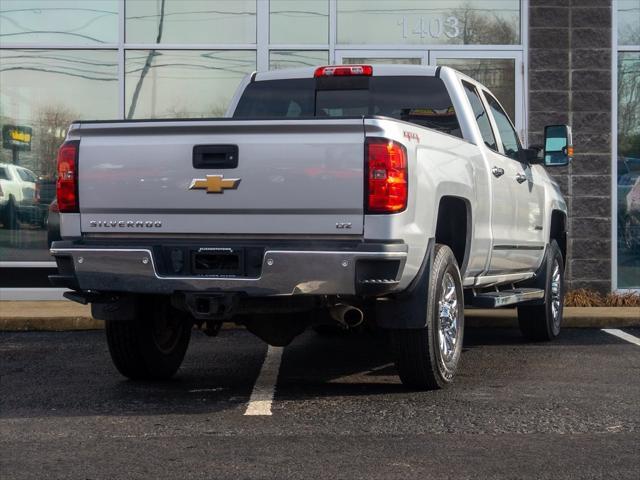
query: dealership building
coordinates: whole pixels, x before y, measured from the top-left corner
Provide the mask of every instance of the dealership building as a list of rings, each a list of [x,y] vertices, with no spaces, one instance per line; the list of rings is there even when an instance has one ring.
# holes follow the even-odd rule
[[[524,144],[540,144],[545,124],[572,124],[575,155],[571,165],[552,170],[569,204],[569,257],[567,276],[569,288],[590,288],[602,291],[640,289],[640,0],[0,0],[0,124],[3,133],[0,163],[0,297],[4,299],[60,299],[61,291],[49,287],[47,277],[55,268],[48,253],[48,207],[54,196],[56,149],[63,140],[70,121],[81,119],[124,119],[222,116],[241,78],[254,71],[343,63],[385,63],[451,66],[479,80],[494,92],[512,118]]]

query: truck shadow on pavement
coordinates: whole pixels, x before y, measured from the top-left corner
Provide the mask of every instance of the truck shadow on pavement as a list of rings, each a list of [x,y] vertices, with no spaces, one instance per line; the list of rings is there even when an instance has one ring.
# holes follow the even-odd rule
[[[125,379],[112,367],[103,332],[28,333],[0,334],[0,352],[0,418],[105,415],[110,416],[215,413],[229,411],[244,411],[265,357],[267,346],[246,330],[222,330],[220,337],[211,339],[195,331],[184,363],[174,380],[167,382],[133,382]],[[276,390],[276,400],[303,400],[311,398],[371,396],[422,395],[422,392],[411,392],[402,386],[395,370],[385,335],[367,333],[326,338],[309,330],[284,349]],[[516,329],[475,329],[467,329],[460,375],[453,388],[426,395],[443,395],[462,394],[481,378],[488,382],[499,379],[501,373],[482,366],[494,358],[508,359],[511,375],[516,377],[524,374],[531,364],[553,352],[562,357],[564,347],[601,345],[605,347],[619,345],[621,340],[594,329],[567,329],[556,342],[538,344],[526,342]]]

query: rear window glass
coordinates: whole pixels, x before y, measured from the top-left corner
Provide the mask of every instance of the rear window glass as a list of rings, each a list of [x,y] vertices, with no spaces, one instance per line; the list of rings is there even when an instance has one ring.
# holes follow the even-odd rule
[[[450,97],[442,80],[436,77],[416,76],[375,76],[368,78],[363,88],[327,88],[317,89],[316,79],[293,79],[260,81],[249,84],[244,92],[234,113],[234,118],[293,118],[374,116],[386,116],[432,128],[462,138],[458,121]]]
[[[34,182],[38,181],[34,174],[24,169],[18,168],[17,171],[18,174],[24,182]]]

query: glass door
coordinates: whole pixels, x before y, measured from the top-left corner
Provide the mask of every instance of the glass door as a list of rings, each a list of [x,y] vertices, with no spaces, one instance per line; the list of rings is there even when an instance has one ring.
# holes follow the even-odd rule
[[[382,51],[360,50],[336,50],[335,55],[335,64],[393,64],[426,65],[428,62],[428,56],[426,51],[394,51],[386,50]]]
[[[510,51],[499,52],[495,51],[468,51],[446,50],[430,50],[430,63],[436,65],[449,66],[471,77],[486,86],[497,98],[513,121],[522,141],[526,144],[526,137],[524,113],[525,109],[525,98],[523,88],[523,73],[522,52]]]

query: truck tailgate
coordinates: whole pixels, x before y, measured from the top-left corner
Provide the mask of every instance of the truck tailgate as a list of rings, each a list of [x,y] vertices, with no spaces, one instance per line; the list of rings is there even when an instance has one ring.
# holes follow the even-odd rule
[[[82,123],[73,126],[68,137],[80,140],[78,165],[80,217],[82,232],[113,232],[169,234],[307,234],[356,235],[363,233],[364,143],[363,119],[319,119],[287,121],[279,120],[240,121],[225,120],[206,120]]]

